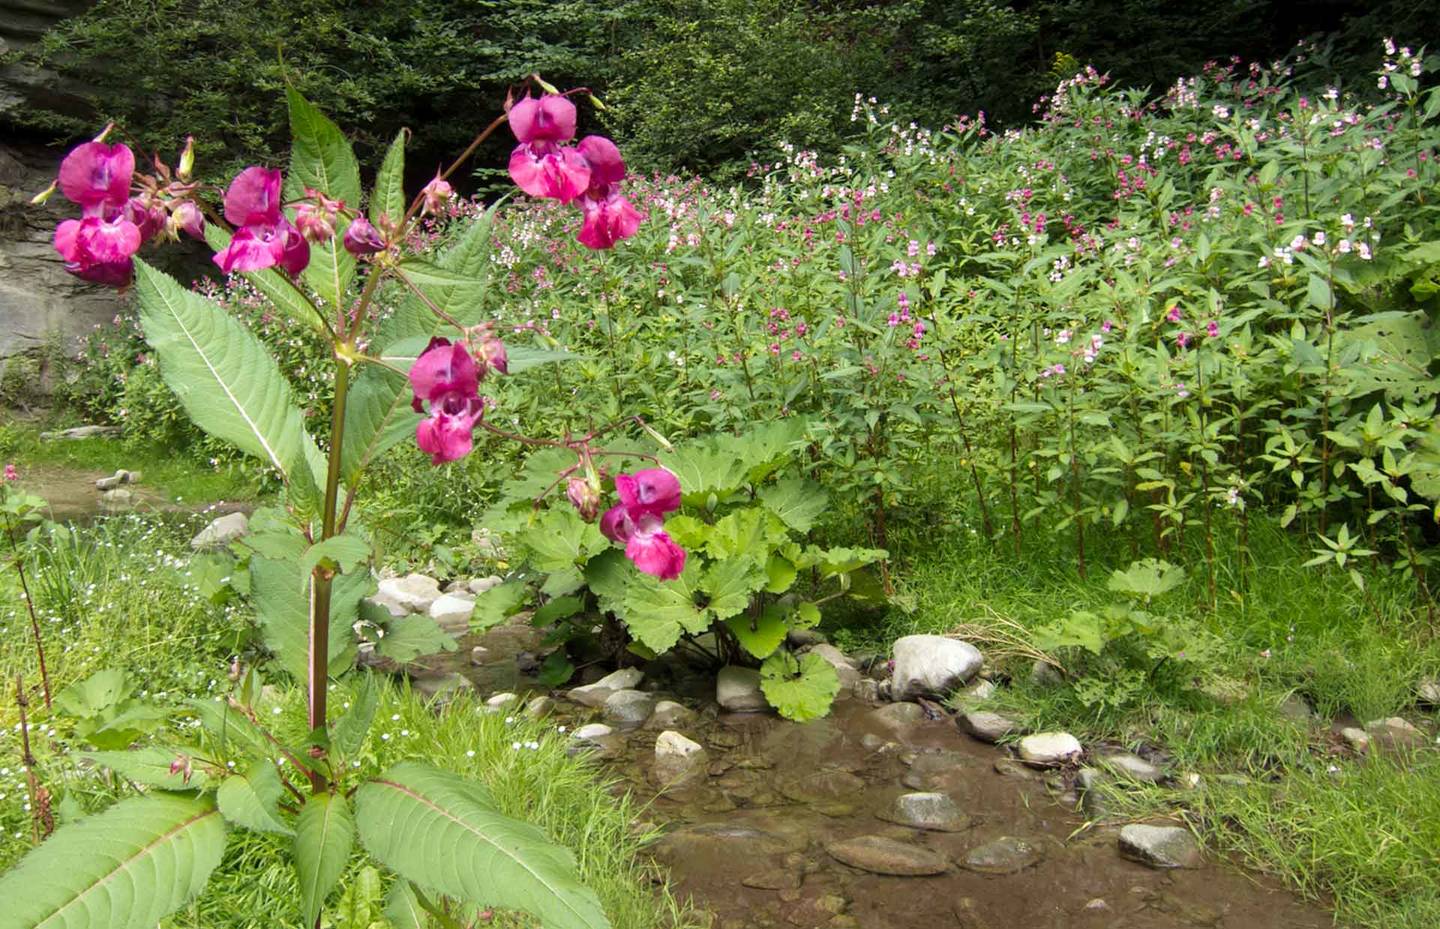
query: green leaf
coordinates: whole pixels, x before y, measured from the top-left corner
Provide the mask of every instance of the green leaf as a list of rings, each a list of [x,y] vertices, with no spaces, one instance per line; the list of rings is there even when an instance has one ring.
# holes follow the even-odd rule
[[[545,626],[574,615],[582,610],[583,604],[579,598],[570,596],[553,599],[537,609],[534,614],[531,621],[534,626]]]
[[[337,219],[335,235],[327,243],[311,246],[310,260],[302,272],[302,279],[329,307],[343,307],[349,304],[349,292],[356,273],[356,260],[342,246],[342,236],[348,223]]]
[[[798,572],[794,564],[779,554],[772,554],[766,564],[767,581],[764,589],[767,593],[782,594],[792,586],[798,576]]]
[[[1105,645],[1105,622],[1101,617],[1089,611],[1076,610],[1057,623],[1037,629],[1034,636],[1036,647],[1046,651],[1064,647],[1080,647],[1095,655],[1100,655]]]
[[[470,624],[472,630],[483,630],[499,624],[522,608],[527,599],[528,593],[526,585],[520,581],[509,581],[491,588],[476,597],[474,610],[471,615]]]
[[[429,916],[421,906],[412,886],[409,881],[401,879],[393,884],[386,900],[385,914],[394,929],[428,929],[430,923]]]
[[[762,659],[769,657],[785,640],[788,629],[785,619],[785,610],[777,604],[772,603],[767,605],[758,617],[743,615],[729,618],[724,621],[744,649],[754,657]]]
[[[773,512],[792,530],[803,533],[810,530],[829,502],[824,488],[812,481],[799,478],[791,478],[765,488],[759,492],[759,498],[766,508]]]
[[[571,852],[551,843],[537,827],[508,818],[495,811],[488,793],[480,786],[421,762],[405,762],[393,767],[379,779],[362,785],[357,794],[360,839],[374,857],[402,877],[466,903],[520,910],[535,915],[547,929],[608,929],[609,925],[597,897],[579,882]]]
[[[583,566],[590,556],[609,547],[609,543],[594,524],[585,522],[574,510],[567,507],[548,510],[522,537],[522,542],[532,553],[531,561],[538,570],[550,573]]]
[[[584,578],[587,586],[603,603],[616,604],[623,602],[630,583],[636,574],[620,548],[611,548],[592,557],[587,563],[584,570]]]
[[[136,783],[167,790],[180,791],[203,788],[208,782],[208,776],[201,770],[194,770],[187,784],[182,772],[171,772],[171,764],[182,755],[194,756],[195,752],[190,749],[172,749],[159,746],[148,746],[132,751],[105,751],[84,753],[81,757],[114,771],[122,777]]]
[[[68,715],[81,718],[97,717],[115,708],[133,694],[137,686],[122,669],[107,668],[96,672],[83,680],[74,683],[61,690],[55,697],[55,706]]]
[[[797,658],[784,651],[778,651],[766,659],[761,665],[761,688],[770,703],[783,717],[800,722],[825,716],[841,686],[835,668],[818,655],[808,653]]]
[[[342,758],[350,757],[359,751],[370,728],[378,704],[379,690],[375,675],[366,673],[362,685],[351,706],[331,728],[332,746]]]
[[[377,174],[374,188],[371,195],[368,212],[370,220],[378,229],[399,221],[404,215],[407,206],[403,187],[406,143],[409,133],[407,129],[401,129],[392,142]]]
[[[266,759],[255,762],[244,774],[228,776],[220,785],[216,797],[220,811],[227,821],[253,831],[266,832],[289,836],[295,831],[279,817],[278,804],[286,792],[276,765]]]
[[[324,461],[312,439],[306,434],[301,413],[292,402],[290,386],[266,348],[251,332],[206,298],[184,288],[166,274],[137,259],[136,264],[136,290],[145,337],[159,357],[162,377],[198,427],[279,469],[302,496],[315,497],[323,477]]]
[[[752,594],[760,589],[767,583],[768,577],[763,567],[752,557],[734,557],[712,564],[706,571],[700,585],[709,598],[708,607],[717,619],[725,619],[741,612],[749,606]]]
[[[286,276],[276,269],[272,268],[258,271],[239,273],[241,277],[254,286],[258,292],[283,314],[317,332],[323,329],[320,317],[308,300]],[[213,223],[207,223],[204,230],[206,242],[216,253],[228,246],[232,237],[231,233]]]
[[[202,727],[214,740],[217,747],[223,752],[234,751],[242,756],[269,757],[270,747],[263,734],[250,720],[222,700],[196,698],[185,703],[196,716]]]
[[[761,507],[749,507],[732,511],[718,521],[711,529],[706,545],[706,553],[712,558],[719,560],[760,554],[767,550],[772,542],[780,542],[786,538],[786,533],[776,517]]]
[[[257,557],[251,559],[252,596],[264,643],[276,656],[281,666],[297,680],[304,681],[308,677],[310,588],[314,579],[303,571],[298,563]],[[371,589],[372,581],[368,572],[337,575],[332,582],[329,631],[328,673],[335,677],[353,667],[358,648],[353,627],[358,615],[358,603]]]
[[[354,532],[348,531],[312,545],[304,553],[300,560],[300,571],[307,576],[317,566],[326,561],[344,572],[351,572],[368,561],[371,551],[369,543]]]
[[[305,927],[314,924],[326,899],[337,883],[348,862],[355,840],[355,822],[348,803],[343,794],[315,793],[308,797],[296,822],[294,842],[294,860],[299,883]]]
[[[159,921],[197,897],[222,857],[225,845],[225,823],[209,798],[159,793],[125,800],[100,813],[61,827],[51,838],[25,856],[16,867],[0,877],[0,929],[153,929]]]
[[[423,614],[413,614],[391,619],[385,624],[383,636],[376,645],[376,654],[402,664],[412,661],[416,658],[456,650],[457,646],[455,639],[445,632],[433,618]]]
[[[365,866],[358,871],[343,892],[335,907],[334,929],[387,929],[381,907],[382,891],[382,881],[379,871],[371,866]]]
[[[349,143],[337,125],[292,87],[287,87],[286,93],[293,144],[289,174],[286,178],[285,197],[290,200],[301,199],[307,187],[323,192],[332,198],[343,199],[350,208],[359,208],[362,195],[358,162]]]
[[[661,582],[649,575],[639,574],[627,591],[624,603],[624,620],[632,636],[657,653],[673,648],[682,633],[701,634],[709,627],[710,615],[696,604],[697,587],[701,572],[697,559],[690,558],[679,579]]]
[[[411,408],[408,379],[386,368],[371,366],[364,369],[354,380],[347,399],[341,466],[345,482],[352,487],[358,486],[365,468],[381,454],[396,444],[413,438],[421,416]]]
[[[1109,590],[1149,602],[1153,598],[1176,588],[1185,580],[1185,570],[1162,560],[1148,558],[1131,563],[1125,570],[1114,570],[1107,584]]]

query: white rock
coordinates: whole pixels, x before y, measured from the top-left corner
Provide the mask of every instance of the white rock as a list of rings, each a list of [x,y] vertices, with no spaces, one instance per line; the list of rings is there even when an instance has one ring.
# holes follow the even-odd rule
[[[603,710],[605,719],[623,729],[634,728],[644,724],[649,718],[655,707],[656,699],[653,695],[639,690],[627,689],[613,692],[604,705]]]
[[[753,669],[731,666],[725,666],[718,672],[716,682],[716,699],[722,708],[731,712],[752,712],[768,709],[768,703],[761,689],[759,672]]]
[[[394,618],[399,618],[410,615],[410,610],[404,605],[393,598],[377,592],[377,594],[365,598],[365,602],[385,610],[388,615]]]
[[[1073,735],[1063,732],[1043,732],[1022,737],[1018,743],[1018,749],[1021,760],[1033,766],[1040,767],[1057,766],[1074,760],[1082,754],[1083,748],[1079,742]]]
[[[1357,727],[1347,727],[1340,730],[1340,735],[1350,748],[1358,754],[1365,754],[1370,749],[1370,736],[1365,730]]]
[[[1013,720],[996,713],[981,711],[970,711],[961,716],[961,727],[975,738],[985,742],[994,743],[1019,730],[1019,724]]]
[[[1189,831],[1180,827],[1131,824],[1122,828],[1118,838],[1120,851],[1123,856],[1155,868],[1166,869],[1199,867],[1203,861],[1199,846]]]
[[[381,579],[378,594],[414,612],[428,612],[430,608],[441,595],[439,584],[435,579],[422,574],[414,573],[402,577]]]
[[[1097,761],[1101,766],[1131,780],[1149,783],[1161,783],[1165,778],[1165,772],[1160,768],[1131,753],[1125,752],[1117,752],[1101,756]]]
[[[475,608],[473,596],[468,594],[446,593],[438,597],[429,608],[429,614],[444,631],[453,636],[457,637],[469,631],[470,618]]]
[[[474,646],[471,651],[470,660],[473,665],[480,665],[486,663],[489,659],[489,649],[482,646]]]
[[[503,579],[498,574],[486,577],[473,579],[468,582],[468,589],[472,594],[479,595],[503,583]]]
[[[703,774],[708,758],[707,752],[700,744],[673,730],[666,730],[658,736],[655,745],[655,780],[661,783],[672,783]]]
[[[617,691],[635,689],[643,679],[643,672],[636,668],[624,668],[607,675],[594,683],[571,689],[566,694],[569,699],[586,706],[595,707],[603,706],[610,696]]]
[[[243,536],[248,530],[248,516],[242,512],[235,512],[216,518],[193,537],[190,543],[192,549],[198,551],[221,547]],[[117,490],[110,493],[119,493]]]
[[[807,653],[819,656],[835,669],[843,691],[852,691],[862,678],[861,673],[850,658],[834,646],[826,642],[819,642],[806,649]]]
[[[485,707],[488,712],[494,712],[509,711],[519,700],[518,695],[512,692],[502,692],[489,697],[485,702]]]
[[[614,729],[607,725],[599,723],[592,723],[580,727],[573,731],[572,738],[581,741],[594,741],[614,734]]]
[[[936,635],[912,635],[899,638],[893,645],[894,667],[892,678],[892,700],[903,700],[921,696],[947,696],[950,691],[964,684],[977,673],[984,661],[979,649],[964,641]]]
[[[984,679],[978,679],[960,690],[960,697],[972,702],[986,701],[993,696],[997,688],[992,681]]]

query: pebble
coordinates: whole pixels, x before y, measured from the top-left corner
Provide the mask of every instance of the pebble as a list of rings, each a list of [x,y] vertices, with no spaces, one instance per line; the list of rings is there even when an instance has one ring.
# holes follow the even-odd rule
[[[987,743],[995,743],[1003,738],[1019,731],[1020,727],[1017,722],[999,714],[985,711],[972,711],[963,714],[959,719],[961,727],[974,738]]]
[[[1367,753],[1370,747],[1370,736],[1365,730],[1357,727],[1348,727],[1341,729],[1339,734],[1353,752],[1363,754]]]
[[[1117,752],[1100,756],[1097,761],[1099,766],[1132,780],[1147,783],[1160,783],[1167,777],[1162,769],[1129,752]]]
[[[569,690],[565,695],[572,701],[591,707],[602,707],[613,693],[620,690],[635,689],[644,678],[643,672],[636,668],[623,668],[609,674],[594,683]]]
[[[987,874],[1015,874],[1042,861],[1043,854],[1038,844],[1025,839],[1011,836],[1003,836],[969,851],[961,863],[966,869]]]
[[[704,776],[708,763],[708,755],[703,746],[680,733],[672,730],[666,730],[657,737],[654,749],[655,762],[654,775],[658,782],[667,784]]]
[[[648,728],[672,729],[692,723],[696,719],[697,715],[694,711],[682,704],[669,700],[660,700],[655,704],[654,709],[647,723]]]
[[[643,725],[649,718],[656,705],[656,699],[653,695],[643,691],[627,689],[614,691],[604,703],[603,712],[606,720],[623,729],[632,729]]]
[[[190,540],[191,550],[200,551],[219,548],[244,536],[248,530],[248,516],[241,511],[221,516],[213,520]],[[111,490],[109,494],[128,494],[128,491]]]
[[[759,672],[753,669],[734,666],[727,666],[720,669],[716,679],[716,700],[723,709],[730,712],[753,712],[766,710],[770,707],[761,689]]]

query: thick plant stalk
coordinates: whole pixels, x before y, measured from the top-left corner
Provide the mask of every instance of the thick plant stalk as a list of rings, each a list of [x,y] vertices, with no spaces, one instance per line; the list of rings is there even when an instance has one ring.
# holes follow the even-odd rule
[[[43,699],[47,710],[52,709],[52,695],[41,630],[24,570],[13,523],[7,523],[7,534],[11,547],[14,567],[19,579],[30,622],[37,657],[38,667],[41,678]]]

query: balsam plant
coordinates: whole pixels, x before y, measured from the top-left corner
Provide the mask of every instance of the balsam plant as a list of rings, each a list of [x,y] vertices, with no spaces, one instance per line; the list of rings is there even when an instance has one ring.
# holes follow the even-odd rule
[[[137,174],[129,146],[105,141],[111,130],[65,157],[55,186],[83,212],[57,228],[55,244],[70,271],[90,281],[124,286],[134,279],[141,324],[167,384],[198,427],[262,461],[285,481],[284,505],[258,514],[250,540],[249,582],[265,644],[307,688],[307,737],[292,745],[267,729],[256,712],[261,681],[255,669],[233,668],[234,690],[226,699],[188,704],[199,726],[195,744],[98,753],[93,760],[149,789],[98,814],[63,827],[0,879],[2,929],[146,929],[198,895],[221,860],[232,828],[289,835],[300,892],[296,915],[313,927],[358,846],[393,876],[386,913],[395,926],[454,925],[453,908],[480,904],[527,911],[553,929],[595,929],[609,925],[597,897],[577,880],[574,858],[534,827],[499,814],[483,787],[421,761],[405,761],[373,777],[359,767],[377,698],[373,688],[341,714],[326,705],[330,679],[353,666],[358,602],[369,589],[372,548],[360,515],[367,468],[376,457],[411,435],[436,464],[465,457],[477,427],[511,436],[486,421],[480,381],[544,359],[504,345],[483,317],[493,306],[485,278],[490,215],[471,225],[433,262],[408,255],[407,242],[420,215],[437,213],[453,192],[447,180],[484,140],[508,121],[517,139],[509,173],[524,191],[579,206],[585,221],[579,239],[601,249],[633,234],[641,218],[620,190],[626,167],[613,143],[593,135],[572,146],[577,112],[569,98],[535,79],[544,95],[513,100],[461,156],[408,201],[402,185],[407,134],[396,137],[366,198],[356,158],[342,131],[293,89],[287,95],[294,144],[287,177],[264,166],[245,168],[223,193],[223,219],[213,212],[193,171],[189,144],[173,169],[156,159],[154,174]],[[146,240],[184,233],[209,241],[221,271],[242,274],[278,308],[322,333],[333,354],[328,438],[312,438],[279,364],[257,338],[213,300],[189,290],[135,255]],[[90,737],[120,733],[125,677],[114,672],[79,685],[68,705],[101,721]],[[587,462],[605,453],[589,446],[592,437],[547,443]],[[426,644],[422,629],[393,631],[396,643]],[[669,540],[657,525],[646,538]]]

